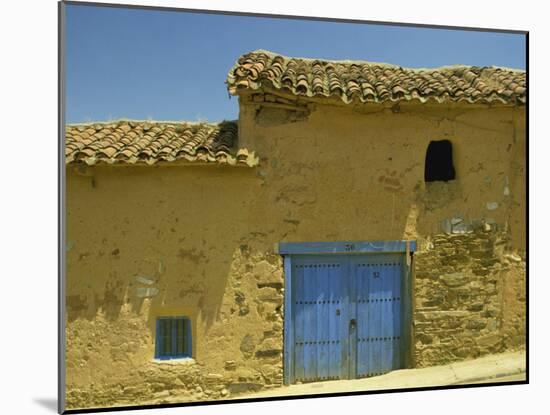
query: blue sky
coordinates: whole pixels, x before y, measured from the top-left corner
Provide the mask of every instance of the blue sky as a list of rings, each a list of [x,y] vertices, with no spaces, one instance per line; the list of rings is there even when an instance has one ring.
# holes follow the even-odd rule
[[[377,25],[220,15],[180,12],[68,5],[66,19],[66,120],[70,123],[111,120],[120,118],[166,120],[217,121],[238,118],[237,97],[229,97],[224,83],[227,73],[241,54],[258,49],[267,49],[284,55],[315,58],[364,60],[391,63],[409,67],[433,67],[456,64],[504,66],[525,69],[525,36],[517,34],[431,29]]]

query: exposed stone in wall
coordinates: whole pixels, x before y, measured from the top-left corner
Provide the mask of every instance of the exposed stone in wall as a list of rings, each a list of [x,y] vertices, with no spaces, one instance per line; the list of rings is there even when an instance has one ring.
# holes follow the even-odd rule
[[[524,257],[515,253],[506,252],[508,234],[501,230],[479,227],[472,232],[461,234],[438,234],[421,250],[415,254],[415,272],[414,355],[415,365],[421,367],[441,364],[480,356],[522,346],[525,342],[525,266]]]
[[[202,332],[193,334],[201,337],[201,347],[217,351],[205,359],[154,361],[154,336],[145,306],[138,314],[131,306],[131,297],[137,291],[129,290],[107,309],[91,314],[85,300],[77,296],[68,302],[67,343],[67,404],[70,409],[96,407],[222,399],[239,394],[282,385],[283,375],[282,360],[283,338],[283,280],[281,256],[254,250],[248,245],[243,245],[234,253],[229,272],[228,283],[218,317],[219,323],[209,330],[207,340]],[[101,376],[97,377],[96,368],[101,368]],[[207,288],[203,285],[199,289],[204,292]],[[111,308],[117,306],[116,314]]]
[[[225,362],[229,394],[233,395],[282,385],[283,374],[282,361],[283,339],[283,283],[282,260],[280,256],[266,252],[260,252],[250,244],[242,244],[234,256],[232,266],[231,288],[235,293],[235,304],[229,307],[229,313],[238,314],[243,324],[250,329],[235,341],[239,346],[239,352],[233,361]],[[244,304],[248,312],[243,313]],[[225,313],[223,308],[221,314]]]
[[[229,395],[228,382],[222,374],[212,373],[203,365],[193,361],[173,363],[167,362],[162,363],[150,361],[138,367],[132,371],[131,377],[123,371],[119,377],[115,375],[100,381],[81,386],[67,384],[67,404],[69,408],[117,406],[131,406],[137,403],[142,404],[180,402],[209,399],[222,399]]]
[[[508,267],[502,271],[502,329],[503,343],[507,349],[513,349],[525,345],[526,327],[526,271],[524,257],[514,254],[505,256]]]
[[[257,103],[241,105],[239,118],[240,146],[253,148],[263,158],[257,169],[187,167],[167,168],[95,166],[92,186],[89,177],[67,173],[67,383],[69,407],[85,407],[215,399],[282,384],[282,340],[283,270],[281,257],[267,253],[280,241],[318,241],[418,239],[416,294],[417,299],[415,355],[420,366],[468,358],[494,349],[522,347],[525,331],[525,271],[522,253],[508,252],[501,232],[469,234],[471,223],[460,216],[491,218],[497,223],[508,223],[514,247],[521,249],[525,244],[524,109],[496,107],[484,112],[464,106],[453,108],[420,105],[402,106],[400,113],[365,106],[360,114],[353,109],[320,106],[300,122],[285,109],[260,111]],[[153,362],[155,312],[171,312],[189,315],[195,325],[196,362],[182,363]],[[424,164],[428,141],[449,137],[456,149],[457,182],[423,184]],[[421,236],[436,234],[443,218],[450,218],[447,228],[463,235],[438,235],[425,244]],[[520,116],[513,137],[508,120]]]

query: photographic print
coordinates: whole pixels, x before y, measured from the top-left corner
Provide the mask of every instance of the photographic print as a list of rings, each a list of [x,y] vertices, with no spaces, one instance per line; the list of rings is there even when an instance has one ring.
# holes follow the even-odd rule
[[[64,221],[61,231],[61,341],[60,411],[75,411],[290,397],[486,384],[526,383],[526,369],[527,121],[526,32],[418,26],[384,23],[60,2],[61,164]]]

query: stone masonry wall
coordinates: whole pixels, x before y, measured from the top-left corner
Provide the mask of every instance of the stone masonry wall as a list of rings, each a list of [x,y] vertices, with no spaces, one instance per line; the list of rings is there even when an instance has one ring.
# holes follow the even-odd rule
[[[283,382],[283,322],[284,282],[282,258],[278,255],[271,253],[258,254],[253,251],[249,245],[244,244],[240,246],[240,254],[238,260],[232,265],[240,270],[235,274],[242,276],[234,282],[236,314],[244,315],[251,311],[261,323],[256,325],[257,329],[252,330],[240,338],[239,347],[240,354],[235,361],[225,361],[225,369],[230,378],[229,392],[233,395],[245,392],[271,388],[281,386]],[[240,281],[248,282],[250,288],[242,289]]]
[[[520,347],[525,344],[525,253],[507,251],[508,233],[485,224],[478,227],[471,233],[451,234],[441,233],[426,241],[422,250],[415,254],[414,310],[414,342],[413,349],[415,366],[420,367],[443,364],[455,361],[478,357],[490,353],[496,353]]]

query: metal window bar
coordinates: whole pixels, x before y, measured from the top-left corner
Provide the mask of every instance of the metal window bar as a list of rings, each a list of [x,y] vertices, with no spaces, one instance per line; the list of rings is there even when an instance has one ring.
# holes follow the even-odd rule
[[[178,358],[191,357],[191,326],[189,318],[185,317],[160,317],[157,319],[156,342],[156,350],[155,354],[157,359],[173,359]]]

